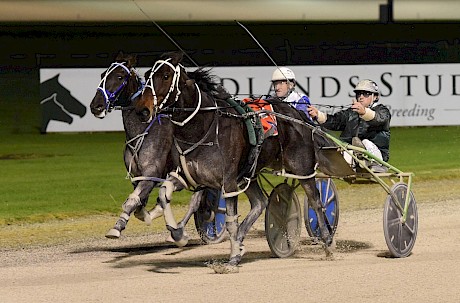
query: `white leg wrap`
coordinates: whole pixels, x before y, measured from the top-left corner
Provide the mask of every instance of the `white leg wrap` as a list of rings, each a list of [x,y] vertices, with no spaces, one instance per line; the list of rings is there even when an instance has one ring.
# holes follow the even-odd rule
[[[123,203],[122,207],[125,212],[130,213],[134,210],[139,206],[141,205],[140,198],[139,196],[133,193],[131,194],[130,194],[127,200]]]
[[[241,254],[241,252],[240,247],[238,242],[237,244],[237,241],[230,239],[231,245],[231,252],[230,256],[233,257]]]
[[[172,193],[174,192],[175,188],[174,184],[170,181],[166,180],[168,181],[163,182],[162,188],[164,188],[164,192],[163,193],[165,198],[169,201],[172,199]]]
[[[129,216],[129,215],[124,212],[122,212],[120,216],[120,218],[122,218],[126,220],[127,221],[128,221],[130,217]]]
[[[164,212],[163,208],[158,204],[153,208],[153,209],[149,211],[149,212],[150,219],[151,221],[161,216],[163,216]]]
[[[177,229],[177,223],[173,215],[171,207],[169,203],[168,204],[167,202],[166,207],[164,210],[164,216],[166,224],[170,226],[175,229]]]
[[[235,222],[237,225],[237,221],[240,215],[228,216],[227,214],[225,217],[225,221],[228,222]]]
[[[230,235],[231,254],[229,256],[233,257],[241,254],[240,246],[239,242],[236,240],[236,236],[238,229],[238,222],[237,224],[238,215],[234,215],[236,216],[226,216],[227,229]]]

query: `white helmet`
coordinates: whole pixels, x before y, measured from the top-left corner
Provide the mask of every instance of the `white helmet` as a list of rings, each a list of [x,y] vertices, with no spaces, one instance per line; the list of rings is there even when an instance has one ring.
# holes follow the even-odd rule
[[[364,79],[364,80],[359,81],[355,88],[354,87],[354,92],[360,91],[364,91],[371,92],[375,94],[379,95],[380,93],[379,89],[377,85],[374,81],[368,79]]]
[[[291,81],[296,79],[295,76],[294,72],[290,69],[286,67],[279,67],[273,72],[271,81],[273,82],[276,81],[287,81],[287,80]]]

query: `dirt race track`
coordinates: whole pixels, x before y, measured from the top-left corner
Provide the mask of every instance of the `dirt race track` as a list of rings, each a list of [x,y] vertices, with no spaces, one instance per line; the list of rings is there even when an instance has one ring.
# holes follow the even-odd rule
[[[440,302],[460,302],[460,200],[418,204],[419,222],[418,238],[411,256],[401,259],[389,258],[382,227],[382,209],[342,212],[336,238],[337,243],[333,260],[326,260],[321,249],[304,239],[295,256],[287,259],[273,258],[263,233],[263,223],[258,222],[245,241],[247,252],[238,273],[219,275],[206,266],[206,262],[226,259],[229,252],[229,242],[213,245],[200,245],[195,234],[187,247],[180,249],[164,241],[165,234],[134,237],[126,236],[118,240],[103,239],[56,246],[17,250],[2,250],[0,264],[0,302],[213,302]]]

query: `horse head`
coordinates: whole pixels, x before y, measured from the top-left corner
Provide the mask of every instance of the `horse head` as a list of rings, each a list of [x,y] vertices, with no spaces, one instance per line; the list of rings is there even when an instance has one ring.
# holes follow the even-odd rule
[[[108,112],[112,111],[117,106],[126,106],[130,105],[133,98],[141,86],[141,81],[135,69],[137,62],[137,55],[125,54],[120,51],[115,60],[106,71],[101,74],[101,81],[98,86],[97,91],[90,105],[91,111],[95,117],[104,118]]]
[[[181,63],[183,56],[181,52],[170,52],[162,55],[154,64],[152,68],[145,73],[146,83],[141,96],[135,107],[141,121],[146,122],[151,120],[160,111],[172,106],[177,102],[184,102],[192,100],[196,92],[195,81],[188,77],[184,67]]]

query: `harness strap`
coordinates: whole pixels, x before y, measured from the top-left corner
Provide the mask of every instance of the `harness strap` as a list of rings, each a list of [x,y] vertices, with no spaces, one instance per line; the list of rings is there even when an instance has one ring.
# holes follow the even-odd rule
[[[317,173],[316,170],[311,174],[306,176],[302,176],[288,173],[287,174],[284,168],[280,171],[274,171],[273,174],[277,176],[279,176],[298,179],[304,180],[302,179],[310,179],[315,177]]]
[[[245,167],[241,170],[238,176],[238,180],[247,177],[251,178],[254,176],[257,165],[259,155],[264,138],[263,127],[259,116],[259,112],[255,112],[252,108],[245,103],[244,106],[232,99],[228,99],[227,102],[231,105],[243,116],[249,138],[249,142],[251,146]]]
[[[134,183],[138,181],[151,181],[161,183],[167,180],[165,179],[154,177],[148,177],[140,176],[138,177],[130,177],[131,182]]]
[[[183,173],[191,186],[195,188],[198,187],[197,182],[192,177],[188,168],[185,156],[194,150],[199,146],[205,145],[209,146],[213,146],[215,142],[203,143],[209,136],[212,130],[217,123],[216,115],[213,120],[213,121],[206,133],[199,141],[195,143],[191,143],[180,140],[174,137],[174,143],[177,150],[179,154],[179,157]],[[188,144],[192,144],[192,146],[184,151],[180,148],[179,141]],[[216,126],[216,137],[218,130],[218,126]]]
[[[188,142],[178,139],[174,136],[174,142],[177,149],[180,154],[185,156],[186,155],[198,147],[203,145],[212,146],[214,145],[214,142],[204,143],[204,142],[209,136],[213,127],[217,122],[217,120],[215,116],[212,123],[208,129],[206,133],[198,142],[194,143]],[[191,147],[184,151],[183,152],[178,143],[178,142],[186,143],[187,144],[192,145]]]
[[[188,117],[183,121],[177,121],[171,120],[174,124],[179,126],[183,126],[187,123],[197,114],[200,109],[201,103],[202,102],[201,91],[196,83],[195,82],[195,86],[197,90],[198,94],[198,103],[196,108],[190,116]],[[176,96],[176,101],[177,101],[179,93],[177,93]],[[179,90],[179,89],[177,85],[177,90]]]
[[[254,127],[252,120],[245,117],[244,122],[246,126],[247,132],[248,130],[249,141],[250,145],[254,146],[257,145],[257,139]],[[240,114],[244,116],[247,112],[241,105],[231,98],[230,98],[226,100],[228,104],[229,104]]]
[[[189,170],[188,169],[185,157],[183,154],[179,154],[181,155],[179,156],[182,169],[188,181],[191,185],[191,186],[195,188],[197,187],[197,183],[195,181],[192,177]]]
[[[245,181],[246,179],[246,184],[245,188],[235,192],[232,192],[226,193],[223,186],[222,189],[222,197],[224,198],[228,198],[232,197],[237,196],[242,193],[246,191],[249,186],[251,182],[251,179],[249,178],[244,177]]]
[[[140,95],[141,95],[145,85],[145,82],[141,81],[139,86],[138,91],[131,96],[131,101],[133,101]]]
[[[133,162],[139,157],[139,152],[143,144],[145,137],[156,120],[158,120],[158,123],[161,124],[160,118],[165,115],[159,115],[151,121],[143,133],[137,135],[131,139],[126,141],[125,145],[131,149],[133,156],[130,161],[128,167],[126,179],[130,179],[133,184],[138,181],[143,181],[164,182],[165,179],[154,177],[140,176],[134,177],[132,173],[131,174],[132,166]],[[135,141],[134,145],[130,144]]]
[[[169,176],[174,178],[178,180],[186,189],[190,190],[190,188],[186,181],[177,173],[179,172],[174,172],[174,171],[169,173]]]

